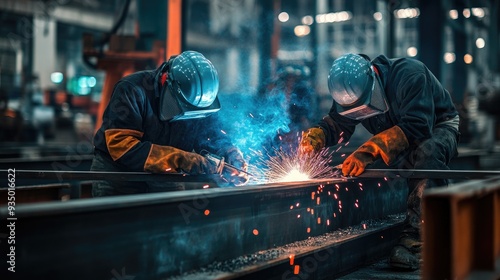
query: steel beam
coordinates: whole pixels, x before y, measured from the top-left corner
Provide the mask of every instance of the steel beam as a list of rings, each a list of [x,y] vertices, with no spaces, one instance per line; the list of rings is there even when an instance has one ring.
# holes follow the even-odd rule
[[[406,190],[384,180],[364,179],[355,181],[331,180],[253,186],[233,188],[219,188],[166,193],[161,193],[20,205],[16,205],[14,216],[10,216],[7,208],[0,208],[0,215],[3,221],[15,216],[15,232],[16,276],[25,279],[33,278],[68,279],[102,279],[111,278],[125,270],[127,275],[133,275],[138,279],[159,279],[177,275],[219,261],[233,258],[316,236],[356,224],[368,219],[377,219],[405,211]],[[6,271],[7,262],[2,262],[0,269]],[[3,241],[0,246],[8,246]]]
[[[494,170],[434,170],[412,169],[367,169],[358,177],[363,178],[422,178],[445,179],[484,179],[497,176],[500,176],[500,171]]]
[[[184,174],[178,173],[160,174],[156,174],[144,172],[119,172],[97,171],[66,171],[44,170],[20,170],[16,169],[15,172],[17,178],[26,179],[36,179],[41,180],[45,179],[50,180],[59,180],[63,181],[70,180],[107,180],[114,181],[112,180],[127,181],[172,181],[177,182],[196,181],[203,182],[214,176],[210,175],[203,175],[191,176]],[[7,173],[7,170],[0,170],[1,173]]]
[[[425,192],[423,199],[423,258],[424,262],[423,269],[423,279],[500,279],[500,176],[487,180],[475,181],[459,184],[445,188],[432,189]]]
[[[118,172],[96,171],[75,171],[53,170],[16,170],[16,176],[22,179],[46,179],[69,180],[114,180],[137,181],[157,181],[161,180],[170,181],[187,182],[212,180],[219,175],[204,175],[190,176],[186,174],[179,173],[157,174],[142,172]],[[380,179],[409,178],[428,178],[451,179],[482,179],[496,176],[500,176],[500,171],[490,170],[484,170],[480,171],[472,170],[428,170],[406,169],[367,169],[358,178],[376,178]],[[335,180],[357,179],[354,177],[334,177],[334,178],[311,180],[311,182]],[[8,170],[0,170],[2,173]]]

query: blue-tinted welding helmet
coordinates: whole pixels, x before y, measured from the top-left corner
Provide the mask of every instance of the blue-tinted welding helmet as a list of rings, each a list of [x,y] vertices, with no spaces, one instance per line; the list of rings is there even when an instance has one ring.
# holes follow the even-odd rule
[[[329,90],[333,98],[338,113],[346,117],[356,120],[362,120],[388,111],[388,107],[384,92],[379,78],[370,62],[360,55],[354,54],[346,54],[335,60],[330,70],[328,78],[328,84]]]
[[[220,103],[217,97],[219,86],[219,81],[217,72],[213,64],[200,53],[193,51],[185,51],[179,55],[170,58],[166,65],[166,72],[167,74],[165,86],[163,86],[160,98],[160,119],[164,121],[174,121],[179,120],[205,117],[220,110]]]

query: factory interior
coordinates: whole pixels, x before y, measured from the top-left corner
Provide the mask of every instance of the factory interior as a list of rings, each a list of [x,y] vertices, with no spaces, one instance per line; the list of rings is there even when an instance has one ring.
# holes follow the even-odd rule
[[[0,218],[1,279],[457,279],[500,279],[500,1],[494,0],[112,0],[0,0]],[[362,54],[373,71],[373,92],[381,78],[376,63],[380,56],[420,61],[433,75],[459,119],[455,155],[447,155],[444,169],[431,164],[401,168],[388,165],[382,147],[381,159],[368,163],[362,174],[344,173],[349,160],[377,135],[362,122],[352,131],[339,132],[340,139],[326,133],[325,127],[338,127],[346,117],[334,120],[330,110],[342,108],[332,91],[333,65],[347,54]],[[412,269],[392,266],[394,252],[408,223],[410,199],[414,192],[409,185],[415,180],[446,183],[420,188],[417,224],[419,252],[412,251]],[[146,128],[161,130],[169,127],[168,137],[181,139],[183,143],[169,150],[201,162],[201,168],[216,168],[215,172],[190,172],[185,168],[145,168],[153,161],[154,149],[167,141],[153,142]],[[188,114],[194,105],[184,91],[192,73],[183,65],[196,60],[213,70],[195,68],[205,75],[195,86],[216,93],[198,120]],[[153,107],[155,122],[129,117],[149,110],[143,96],[159,90],[162,94],[182,95],[175,105],[182,117],[164,120],[164,109]],[[394,123],[384,117],[379,125],[400,129],[408,149],[412,149],[404,122],[412,117],[400,114]],[[438,128],[438,104],[413,97],[430,116],[428,125]],[[322,144],[320,153],[303,156],[304,139]],[[198,148],[213,145],[220,139],[232,144],[209,152]],[[110,150],[120,138],[137,146],[118,147],[114,155]],[[229,158],[234,147],[242,156],[238,166]],[[103,168],[102,144],[113,167]],[[120,193],[104,193],[115,184],[125,186]],[[398,84],[412,89],[424,86],[404,80]],[[438,158],[440,153],[427,148],[427,158]],[[314,128],[321,132],[322,138],[309,138]],[[128,191],[138,185],[149,186],[141,192]],[[152,147],[140,157],[139,145]],[[117,102],[130,98],[131,109]],[[152,102],[170,102],[157,94]],[[169,161],[193,167],[178,158]],[[399,99],[384,105],[397,106]],[[121,169],[123,161],[133,167]]]

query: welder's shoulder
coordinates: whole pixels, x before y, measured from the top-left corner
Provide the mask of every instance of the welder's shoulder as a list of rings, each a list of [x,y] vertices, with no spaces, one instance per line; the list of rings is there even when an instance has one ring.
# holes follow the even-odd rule
[[[141,71],[129,75],[121,79],[116,83],[114,88],[114,92],[119,92],[122,94],[126,94],[140,96],[144,96],[145,93],[150,91],[153,92],[153,88],[154,76],[152,73],[154,71]]]
[[[144,87],[150,84],[154,81],[155,71],[153,70],[144,70],[142,71],[138,71],[123,77],[115,84],[117,85],[122,84],[127,84],[140,86]]]

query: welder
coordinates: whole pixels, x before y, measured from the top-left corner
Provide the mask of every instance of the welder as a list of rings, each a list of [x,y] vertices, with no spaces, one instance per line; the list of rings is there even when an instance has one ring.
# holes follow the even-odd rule
[[[328,76],[328,87],[333,99],[333,104],[328,114],[316,125],[303,132],[299,153],[303,156],[337,144],[347,142],[355,131],[355,126],[361,123],[373,136],[348,156],[342,163],[342,175],[347,176],[357,176],[363,173],[368,165],[381,160],[390,168],[448,170],[449,161],[457,154],[457,144],[459,140],[459,116],[449,93],[422,62],[409,58],[398,58],[390,59],[382,54],[372,60],[367,55],[350,53],[341,56],[334,61]],[[408,179],[408,188],[407,213],[403,230],[397,244],[390,253],[389,263],[393,268],[414,270],[419,268],[421,243],[420,233],[421,223],[421,200],[424,189],[446,186],[448,182],[442,179]]]
[[[220,108],[220,103],[217,97],[219,85],[218,74],[213,64],[199,52],[187,51],[172,57],[155,70],[146,70],[137,72],[123,78],[115,85],[110,101],[103,115],[103,123],[94,138],[94,158],[90,170],[121,172],[135,172],[142,171],[154,173],[185,173],[190,175],[213,174],[218,172],[216,165],[199,153],[204,150],[223,157],[227,163],[246,171],[247,165],[240,150],[232,144],[229,138],[221,131],[220,122],[216,113]],[[93,196],[104,196],[178,190],[182,190],[184,186],[166,187],[165,182],[112,182],[102,181],[94,184],[92,190]]]

